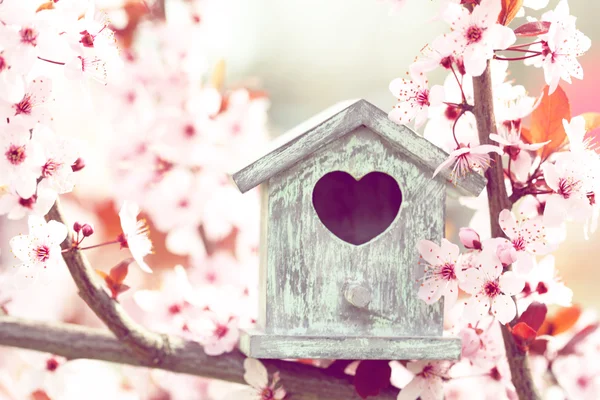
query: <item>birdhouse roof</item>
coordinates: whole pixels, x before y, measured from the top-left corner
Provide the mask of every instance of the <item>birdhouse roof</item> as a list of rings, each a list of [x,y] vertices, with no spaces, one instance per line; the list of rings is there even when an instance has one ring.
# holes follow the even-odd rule
[[[415,163],[433,172],[438,166],[448,158],[447,153],[407,127],[391,121],[384,111],[363,99],[359,99],[336,104],[311,118],[274,140],[262,155],[234,174],[232,178],[242,193],[257,186],[275,175],[288,169],[324,146],[363,126],[371,130],[380,136],[396,150]],[[439,173],[459,195],[478,195],[486,185],[486,179],[473,171],[454,184],[449,170],[445,169]]]

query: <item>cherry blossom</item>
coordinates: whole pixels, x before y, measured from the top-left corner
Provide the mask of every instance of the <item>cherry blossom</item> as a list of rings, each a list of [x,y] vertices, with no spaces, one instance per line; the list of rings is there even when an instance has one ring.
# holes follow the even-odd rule
[[[74,178],[74,172],[72,167],[79,157],[79,147],[72,141],[55,135],[49,128],[38,125],[32,132],[32,140],[35,140],[44,150],[45,159],[39,174],[42,178],[40,186],[49,188],[60,194],[67,193],[72,191],[75,183]]]
[[[443,398],[443,384],[444,380],[448,379],[448,372],[451,365],[449,362],[429,361],[415,361],[407,363],[407,369],[414,374],[413,379],[399,393],[397,400],[417,400],[419,397],[422,400],[439,400]]]
[[[514,32],[509,28],[497,23],[498,16],[501,10],[501,2],[494,0],[483,0],[470,12],[459,4],[451,4],[449,7],[451,11],[445,14],[445,19],[452,29],[451,38],[455,41],[458,54],[462,54],[464,65],[467,73],[472,76],[478,76],[482,74],[486,67],[487,60],[492,59],[494,55],[494,50],[503,50],[512,45],[517,40]]]
[[[493,152],[498,154],[502,154],[502,150],[500,147],[491,145],[482,145],[472,148],[468,145],[460,144],[458,148],[451,152],[448,159],[438,166],[438,167],[434,172],[433,177],[437,176],[439,172],[453,164],[454,164],[451,175],[452,179],[456,181],[462,178],[468,173],[474,170],[479,171],[485,171],[490,165],[491,159],[488,153]]]
[[[543,255],[549,251],[549,249],[545,234],[545,228],[539,219],[534,219],[524,218],[521,213],[519,220],[510,210],[504,209],[499,216],[499,224],[505,234],[509,238],[508,243],[512,248],[502,250],[511,252],[511,257],[515,262],[514,269],[521,274],[526,274],[530,272],[534,265],[534,260],[536,255]]]
[[[12,102],[5,101],[0,99],[0,116],[7,121],[11,123],[16,123],[28,129],[32,129],[37,123],[48,124],[50,121],[50,116],[46,104],[47,100],[51,93],[52,85],[51,80],[46,77],[39,77],[32,80],[24,89],[25,93],[22,98],[16,101]]]
[[[58,267],[62,260],[60,244],[64,241],[67,235],[67,228],[61,223],[54,221],[47,222],[42,218],[34,216],[30,216],[28,220],[29,230],[29,234],[17,236],[11,239],[10,244],[13,255],[22,263],[16,267],[18,276],[23,279],[33,281],[41,274],[52,270]]]
[[[552,370],[560,385],[565,390],[567,398],[586,400],[592,400],[597,399],[600,394],[600,371],[595,356],[587,355],[580,356],[578,355],[570,355],[572,356],[560,357],[553,361],[552,366]]]
[[[30,198],[35,194],[37,185],[37,180],[40,175],[39,169],[44,163],[42,150],[36,141],[31,139],[28,130],[23,126],[14,124],[10,124],[2,128],[4,132],[0,138],[0,183],[6,184],[13,188],[18,194],[24,198]]]
[[[7,218],[13,220],[17,220],[29,215],[33,215],[41,217],[47,214],[55,202],[58,194],[53,190],[45,188],[38,188],[36,193],[27,199],[20,196],[15,192],[7,192],[3,194],[0,194],[0,215],[7,215]]]
[[[555,91],[561,79],[571,84],[571,77],[583,80],[583,70],[577,59],[591,48],[591,40],[575,28],[575,17],[571,17],[567,0],[561,0],[555,10],[547,12],[542,17],[542,21],[551,22],[550,32],[540,36],[541,43],[536,43],[530,47],[530,51],[540,53],[542,57],[532,57],[525,60],[525,64],[543,67],[546,83],[550,86],[549,95]]]
[[[427,81],[423,79],[413,80],[409,80],[402,78],[397,78],[390,83],[389,88],[393,95],[398,99],[398,103],[389,114],[389,118],[393,121],[400,124],[406,124],[415,119],[415,126],[419,127],[426,121],[429,107],[441,104],[444,99],[444,92],[442,87],[437,85],[429,89]]]
[[[573,291],[569,289],[558,275],[558,271],[555,267],[555,257],[551,255],[547,255],[537,262],[532,270],[527,276],[523,293],[523,298],[519,300],[519,306],[524,309],[533,301],[538,301],[547,304],[554,304],[565,307],[572,306]]]
[[[466,302],[464,313],[466,320],[475,322],[480,320],[490,312],[503,324],[510,322],[516,316],[516,307],[514,300],[510,297],[518,293],[523,289],[524,281],[513,272],[509,271],[503,273],[503,265],[493,252],[488,250],[481,253],[478,257],[478,267],[464,271],[465,280],[461,282],[460,287],[466,292],[472,295]]]
[[[123,204],[119,213],[119,216],[123,233],[119,236],[118,241],[122,248],[128,248],[136,262],[144,272],[152,273],[152,271],[143,258],[152,252],[152,243],[148,236],[149,232],[145,220],[137,220],[140,210],[137,204],[125,201]]]
[[[239,340],[239,331],[235,317],[225,314],[218,314],[213,311],[206,311],[201,316],[190,321],[187,330],[190,337],[202,344],[207,355],[214,356],[233,351]]]
[[[558,159],[555,163],[545,163],[542,167],[546,184],[548,185],[553,192],[547,197],[544,212],[544,222],[547,226],[552,227],[558,226],[566,220],[570,219],[582,222],[591,217],[593,213],[593,207],[588,196],[585,167],[573,156],[567,154]]]
[[[247,358],[244,362],[244,368],[245,370],[244,379],[250,387],[238,391],[232,392],[222,400],[280,400],[286,398],[286,392],[280,381],[279,371],[274,373],[271,383],[269,383],[269,376],[266,368],[258,359]]]
[[[551,141],[547,141],[542,143],[526,144],[521,137],[521,120],[515,121],[506,121],[498,127],[498,134],[490,134],[490,139],[498,143],[503,146],[504,151],[509,157],[511,161],[511,172],[520,180],[526,180],[530,171],[533,160],[531,153],[541,148]]]
[[[442,239],[441,247],[430,241],[426,240],[420,241],[417,246],[422,259],[426,262],[424,276],[419,291],[418,296],[428,304],[432,304],[436,302],[443,296],[445,297],[445,307],[452,307],[458,298],[458,283],[462,276],[462,271],[458,263],[459,251],[459,247],[445,239]]]
[[[474,229],[462,227],[459,232],[459,235],[461,242],[467,249],[476,250],[482,250],[482,244],[480,236]]]

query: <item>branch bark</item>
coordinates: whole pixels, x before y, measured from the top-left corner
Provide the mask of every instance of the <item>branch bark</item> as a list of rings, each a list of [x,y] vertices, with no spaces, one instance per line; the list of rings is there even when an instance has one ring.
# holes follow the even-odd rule
[[[200,344],[173,336],[157,334],[148,330],[131,319],[119,303],[113,300],[104,289],[83,252],[73,248],[73,239],[70,233],[62,245],[62,249],[72,249],[63,253],[63,257],[79,291],[79,295],[114,334],[116,338],[105,331],[68,324],[29,322],[9,317],[0,317],[0,344],[48,352],[68,358],[88,358],[161,369],[239,383],[245,383],[243,377],[244,373],[243,362],[246,357],[238,351],[215,357],[207,356]],[[293,399],[308,400],[322,399],[341,400],[360,399],[353,386],[351,376],[302,364],[277,360],[262,360],[270,372],[279,371],[286,389]],[[55,220],[69,226],[62,213],[60,204],[58,200],[47,215],[46,220]],[[382,399],[395,399],[399,390],[389,387],[378,396]]]
[[[244,372],[243,363],[245,356],[238,351],[215,357],[207,356],[200,344],[173,336],[169,337],[171,348],[167,356],[157,365],[150,360],[140,358],[138,354],[127,345],[114,337],[108,331],[71,324],[24,321],[17,318],[2,316],[0,320],[0,345],[16,347],[46,352],[72,359],[86,358],[130,365],[155,368],[232,382],[245,384],[243,377]],[[360,400],[352,384],[352,377],[341,373],[331,373],[326,370],[298,363],[276,360],[262,360],[269,372],[279,371],[285,388],[293,400],[315,400],[319,399],[342,400]],[[385,399],[396,399],[398,391],[392,387],[381,392],[378,398]]]
[[[505,325],[501,325],[502,333],[507,357],[511,372],[512,381],[520,400],[536,400],[541,398],[535,387],[527,359],[527,355],[518,348],[511,334]],[[479,134],[480,144],[493,144],[489,138],[489,133],[496,133],[496,124],[493,105],[493,95],[490,64],[488,60],[488,66],[482,76],[473,78],[475,100],[474,109]],[[502,209],[512,209],[512,203],[508,197],[505,184],[502,159],[500,155],[492,153],[492,164],[485,174],[488,181],[487,188],[492,237],[505,237],[499,223],[499,215]]]

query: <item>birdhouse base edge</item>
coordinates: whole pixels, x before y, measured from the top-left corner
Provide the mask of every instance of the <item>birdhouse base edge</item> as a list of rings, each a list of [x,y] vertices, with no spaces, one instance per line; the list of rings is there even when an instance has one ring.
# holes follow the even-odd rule
[[[433,336],[411,337],[321,336],[290,336],[264,333],[258,330],[241,331],[240,349],[246,356],[261,359],[353,359],[357,360],[376,359],[399,360],[456,360],[460,358],[461,350],[461,339],[454,337],[437,337]]]

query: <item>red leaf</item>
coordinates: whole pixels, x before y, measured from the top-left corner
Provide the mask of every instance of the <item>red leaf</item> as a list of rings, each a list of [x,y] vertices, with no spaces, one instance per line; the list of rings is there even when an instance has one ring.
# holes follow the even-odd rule
[[[542,325],[546,317],[547,311],[547,305],[537,302],[532,302],[529,306],[525,312],[523,312],[518,321],[525,323],[532,329],[537,332]]]
[[[128,273],[128,266],[134,261],[131,257],[127,259],[122,261],[110,270],[110,276],[115,283],[119,284],[123,282],[126,277]]]
[[[530,344],[529,349],[530,354],[541,355],[541,356],[545,355],[547,347],[549,341],[546,339],[536,339]]]
[[[511,21],[515,18],[518,12],[523,6],[523,0],[502,0],[502,10],[498,18],[498,23],[505,25],[509,25]]]
[[[563,119],[571,120],[571,110],[569,101],[567,96],[560,86],[556,90],[552,95],[548,95],[549,87],[546,85],[540,105],[533,111],[531,121],[531,128],[528,130],[523,130],[522,135],[525,140],[530,143],[540,143],[550,140],[552,141],[538,151],[542,158],[545,159],[552,153],[561,147],[564,143],[567,137],[563,124]]]
[[[354,379],[354,385],[357,392],[361,398],[365,399],[369,396],[375,396],[379,394],[380,390],[390,386],[391,368],[389,365],[389,361],[379,360],[366,360],[359,363]]]
[[[516,36],[525,37],[531,37],[541,35],[548,33],[549,29],[550,29],[551,23],[547,21],[538,21],[526,23],[520,26],[514,30]]]
[[[527,352],[531,343],[536,339],[537,333],[530,326],[523,322],[518,322],[512,329],[512,334],[515,341],[520,350]]]
[[[582,311],[580,307],[576,305],[573,306],[561,308],[553,314],[554,315],[547,319],[538,331],[538,335],[550,335],[554,336],[566,332],[572,328],[578,320]]]
[[[559,355],[567,356],[565,355],[575,354],[576,346],[584,340],[598,329],[600,325],[597,323],[588,326],[573,336],[567,344],[559,351]]]

